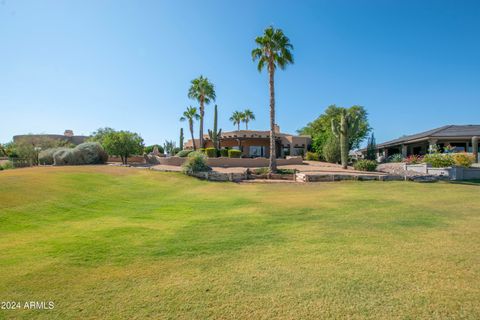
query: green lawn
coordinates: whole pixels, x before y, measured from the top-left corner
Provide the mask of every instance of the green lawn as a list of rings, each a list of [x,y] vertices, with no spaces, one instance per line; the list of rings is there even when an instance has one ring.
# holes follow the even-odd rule
[[[0,301],[55,301],[54,310],[0,310],[0,318],[89,319],[93,318],[138,319],[148,318],[165,319],[343,319],[424,319],[480,319],[480,183],[469,184],[389,182],[350,182],[299,184],[244,184],[204,182],[178,174],[126,168],[100,166],[20,169],[0,172]]]

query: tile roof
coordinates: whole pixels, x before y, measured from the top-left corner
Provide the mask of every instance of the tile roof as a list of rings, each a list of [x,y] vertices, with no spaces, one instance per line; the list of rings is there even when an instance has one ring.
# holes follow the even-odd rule
[[[466,137],[480,135],[480,125],[447,125],[438,128],[415,134],[409,135],[404,136],[396,139],[385,142],[377,145],[377,147],[382,147],[399,144],[415,140],[423,140],[428,138],[443,137]]]

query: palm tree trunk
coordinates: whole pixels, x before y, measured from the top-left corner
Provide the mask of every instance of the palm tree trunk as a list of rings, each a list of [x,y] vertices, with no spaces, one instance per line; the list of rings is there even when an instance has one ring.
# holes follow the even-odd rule
[[[240,122],[238,122],[237,125],[237,131],[240,131]]]
[[[344,116],[342,116],[341,121],[340,143],[341,153],[341,164],[343,169],[347,169],[348,161],[348,154],[349,150],[348,145],[348,126]]]
[[[199,133],[200,135],[199,140],[200,144],[200,148],[203,148],[203,142],[204,144],[203,137],[203,129],[204,111],[204,99],[202,96],[200,99],[200,120]]]
[[[245,121],[246,126],[246,130],[248,130],[248,121],[249,120]]]
[[[196,146],[194,138],[193,125],[193,121],[191,120],[189,120],[189,125],[192,139],[193,147],[194,151],[196,151]]]
[[[276,157],[275,134],[275,105],[274,82],[274,73],[275,69],[274,68],[273,61],[270,61],[268,70],[269,72],[270,99],[270,147],[269,170],[270,173],[274,173],[277,169],[276,164]]]

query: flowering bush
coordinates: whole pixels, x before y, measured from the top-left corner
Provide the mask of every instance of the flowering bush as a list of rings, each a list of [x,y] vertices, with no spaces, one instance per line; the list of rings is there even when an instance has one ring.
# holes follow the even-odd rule
[[[405,163],[410,164],[418,164],[423,162],[423,157],[419,155],[409,155],[404,161]]]
[[[473,155],[472,154],[462,153],[457,153],[453,155],[454,161],[456,166],[466,167],[470,167],[474,162],[475,160]]]
[[[423,159],[425,163],[429,164],[433,167],[436,168],[449,167],[455,164],[455,161],[453,155],[449,154],[431,153],[433,154],[429,154],[425,155]]]

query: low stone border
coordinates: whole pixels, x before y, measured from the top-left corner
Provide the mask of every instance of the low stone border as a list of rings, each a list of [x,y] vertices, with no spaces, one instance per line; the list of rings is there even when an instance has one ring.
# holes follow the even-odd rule
[[[404,181],[406,177],[391,175],[372,175],[364,174],[360,175],[350,174],[314,174],[296,173],[296,182],[329,182],[349,180],[362,181]]]
[[[263,180],[292,181],[305,183],[308,182],[329,182],[349,180],[362,181],[405,181],[409,180],[414,181],[419,181],[400,176],[388,175],[351,175],[329,174],[306,174],[302,173],[290,174],[271,174],[257,175],[245,173],[223,173],[212,171],[208,172],[203,172],[191,174],[189,175],[202,179],[212,181],[225,181],[238,182],[246,180]],[[422,181],[426,181],[424,178]]]
[[[445,179],[444,177],[423,175],[415,176],[386,175],[376,174],[346,174],[306,173],[284,174],[252,174],[247,171],[239,173],[229,173],[213,171],[190,174],[190,176],[205,180],[224,182],[228,181],[233,182],[239,182],[247,180],[263,180],[278,181],[306,183],[309,182],[332,182],[349,180],[356,181],[403,181],[426,182],[432,182]],[[166,172],[180,172],[177,170],[170,170],[150,168],[152,170]]]
[[[248,174],[246,173],[223,173],[212,171],[208,172],[203,172],[188,174],[191,176],[211,181],[224,181],[239,182],[243,180],[247,180],[248,178]]]

